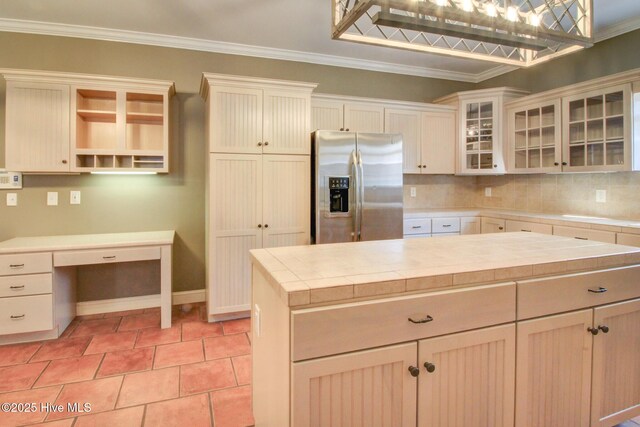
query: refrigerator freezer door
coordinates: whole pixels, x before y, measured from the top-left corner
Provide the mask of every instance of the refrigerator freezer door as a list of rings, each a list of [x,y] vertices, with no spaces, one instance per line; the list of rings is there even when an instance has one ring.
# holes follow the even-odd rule
[[[315,236],[315,243],[326,243],[349,242],[355,240],[354,226],[356,218],[356,210],[354,189],[356,184],[355,167],[353,163],[356,147],[356,133],[333,131],[315,131],[313,139],[313,157],[314,205],[312,223],[312,232]],[[330,177],[332,182],[344,182],[344,178],[348,178],[348,211],[331,209]]]
[[[360,240],[402,239],[403,235],[403,183],[402,164],[403,160],[402,145],[402,136],[394,134],[377,134],[357,133],[357,149],[361,166],[360,183],[363,196],[361,200],[362,209],[361,216]]]

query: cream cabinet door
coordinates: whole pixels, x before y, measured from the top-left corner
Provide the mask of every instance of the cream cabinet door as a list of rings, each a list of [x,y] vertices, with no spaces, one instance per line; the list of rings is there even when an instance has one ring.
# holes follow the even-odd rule
[[[526,427],[589,426],[590,408],[592,336],[588,329],[592,323],[592,309],[580,311],[518,323],[517,329],[516,414],[516,427]]]
[[[420,371],[418,393],[418,427],[446,427],[450,426],[479,427],[513,426],[514,414],[515,336],[515,324],[507,325],[419,341],[419,363]]]
[[[421,112],[413,110],[391,109],[385,109],[384,129],[385,133],[398,133],[403,135],[403,173],[407,173],[418,174],[422,172],[421,143]]]
[[[410,366],[416,367],[417,343],[400,345],[295,363],[292,370],[292,426],[301,427],[374,426],[385,427],[416,426],[416,378],[412,377],[409,371]]]
[[[334,101],[311,99],[311,130],[344,130],[344,103],[339,101]]]
[[[20,82],[8,82],[6,92],[6,128],[5,147],[6,153],[5,168],[12,171],[29,172],[68,172],[70,168],[70,119],[69,115],[70,107],[70,89],[68,85],[28,83]]]
[[[245,153],[262,153],[263,135],[263,90],[259,89],[219,86],[211,86],[209,112],[210,146],[210,152]]]
[[[344,107],[344,130],[353,132],[382,133],[384,130],[384,109],[382,105],[359,103],[347,103]]]
[[[425,112],[422,116],[421,136],[422,146],[422,174],[455,174],[456,128],[456,119],[455,112]]]
[[[492,218],[486,217],[481,217],[481,234],[503,232],[505,231],[505,220],[503,219]]]
[[[263,199],[264,203],[263,220],[263,247],[269,247],[304,245],[309,244],[310,210],[310,156],[282,155],[263,155]]]
[[[265,90],[264,94],[263,153],[280,154],[310,154],[311,139],[310,134],[310,97],[308,93],[304,94],[277,90]]]
[[[262,162],[261,155],[225,154],[211,154],[209,165],[209,212],[208,271],[207,302],[210,315],[246,310],[250,310],[250,299],[251,267],[249,249],[262,248]]]
[[[461,223],[460,233],[461,235],[470,234],[481,234],[481,221],[479,217],[463,217],[459,219]]]
[[[593,338],[593,358],[592,409],[591,426],[612,426],[640,415],[640,299],[611,305],[595,309],[593,326],[601,332]]]

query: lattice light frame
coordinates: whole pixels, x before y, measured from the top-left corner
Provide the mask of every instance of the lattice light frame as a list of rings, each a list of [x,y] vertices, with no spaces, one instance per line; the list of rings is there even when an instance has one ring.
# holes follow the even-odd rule
[[[332,0],[332,38],[342,40],[458,57],[483,60],[508,65],[527,67],[592,45],[593,9],[592,0]]]

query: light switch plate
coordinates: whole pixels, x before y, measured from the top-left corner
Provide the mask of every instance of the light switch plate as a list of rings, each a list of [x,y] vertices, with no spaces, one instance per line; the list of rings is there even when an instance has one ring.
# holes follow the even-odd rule
[[[70,191],[70,204],[73,205],[80,205],[81,203],[81,192],[79,191]]]
[[[416,196],[416,187],[410,187],[410,197],[415,198]]]
[[[7,193],[6,196],[6,205],[9,206],[17,206],[18,201],[18,197],[17,193]]]
[[[492,188],[490,187],[485,187],[485,197],[492,197]]]
[[[47,205],[50,206],[57,206],[58,204],[58,192],[47,192]]]
[[[606,195],[607,191],[605,190],[596,190],[596,202],[599,203],[606,203]]]

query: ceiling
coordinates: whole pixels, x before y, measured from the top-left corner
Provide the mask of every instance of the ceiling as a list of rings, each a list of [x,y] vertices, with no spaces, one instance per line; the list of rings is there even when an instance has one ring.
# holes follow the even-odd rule
[[[462,59],[330,40],[330,0],[273,0],[267,1],[245,0],[54,0],[0,0],[0,30],[121,41],[307,62],[456,80],[476,82],[501,74],[514,68],[476,60]],[[597,41],[640,28],[640,0],[593,0],[595,37]]]

